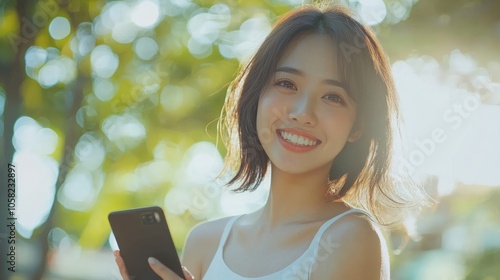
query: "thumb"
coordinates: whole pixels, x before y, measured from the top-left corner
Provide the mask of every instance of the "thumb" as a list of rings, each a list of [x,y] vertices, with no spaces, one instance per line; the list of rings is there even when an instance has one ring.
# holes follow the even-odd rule
[[[148,257],[148,264],[149,262],[151,268],[156,274],[162,278],[162,280],[182,280],[182,278],[180,277],[175,273],[156,259],[152,257]]]

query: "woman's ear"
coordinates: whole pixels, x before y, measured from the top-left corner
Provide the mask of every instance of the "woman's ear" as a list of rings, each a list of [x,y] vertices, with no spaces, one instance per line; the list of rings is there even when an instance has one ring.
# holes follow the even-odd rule
[[[351,132],[350,136],[348,137],[347,141],[351,143],[356,142],[362,135],[362,131],[359,129],[354,132]]]
[[[357,121],[355,125],[354,125],[348,138],[347,141],[351,143],[355,142],[360,139],[363,133],[364,129],[364,121],[360,121],[362,120],[358,121]]]

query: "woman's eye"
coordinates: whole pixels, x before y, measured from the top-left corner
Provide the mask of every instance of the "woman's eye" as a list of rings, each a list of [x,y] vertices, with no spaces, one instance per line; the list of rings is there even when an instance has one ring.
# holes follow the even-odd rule
[[[275,84],[279,86],[291,89],[296,90],[296,87],[295,86],[291,81],[287,80],[278,80]]]
[[[337,94],[328,94],[323,97],[323,98],[333,102],[341,104],[345,104],[344,100]]]

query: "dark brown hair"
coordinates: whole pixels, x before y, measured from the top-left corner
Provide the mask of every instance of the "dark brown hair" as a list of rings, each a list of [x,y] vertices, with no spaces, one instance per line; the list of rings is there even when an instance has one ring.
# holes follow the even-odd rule
[[[323,9],[311,6],[303,6],[284,15],[277,23],[255,54],[241,70],[238,76],[229,87],[220,124],[225,130],[223,135],[228,151],[225,163],[225,169],[230,168],[237,172],[227,184],[242,183],[236,191],[254,190],[261,182],[267,170],[269,160],[260,143],[256,126],[257,109],[259,98],[275,71],[279,60],[292,40],[307,34],[323,34],[331,36],[337,47],[337,52],[341,82],[347,86],[346,90],[357,104],[357,125],[363,126],[363,133],[360,139],[352,143],[348,142],[335,159],[329,174],[331,185],[329,193],[334,200],[350,198],[351,202],[356,200],[365,202],[353,203],[375,213],[379,202],[374,200],[378,193],[384,194],[392,201],[397,203],[391,194],[395,191],[387,186],[390,182],[388,174],[391,160],[393,127],[392,120],[399,117],[398,103],[388,61],[379,43],[371,30],[356,21],[347,9],[341,6],[331,6]]]

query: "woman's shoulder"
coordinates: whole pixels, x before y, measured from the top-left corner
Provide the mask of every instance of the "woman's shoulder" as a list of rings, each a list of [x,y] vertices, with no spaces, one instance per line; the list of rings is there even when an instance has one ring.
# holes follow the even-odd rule
[[[389,279],[389,258],[386,243],[380,228],[371,218],[368,214],[357,213],[355,212],[347,215],[338,220],[326,229],[321,238],[320,244],[318,248],[317,259],[318,265],[314,279],[323,279],[323,275],[334,275],[339,277],[339,279]],[[358,267],[363,267],[362,271]]]
[[[199,224],[192,228],[188,235],[189,241],[196,242],[216,242],[217,244],[221,237],[224,229],[230,219],[235,216],[231,216],[208,221],[206,221]]]
[[[341,217],[328,227],[325,230],[321,238],[324,242],[326,240],[336,242],[343,245],[339,247],[339,250],[345,250],[349,252],[342,252],[344,253],[355,252],[357,248],[359,251],[371,248],[379,247],[386,244],[380,228],[371,215],[364,211],[353,211]]]
[[[217,250],[222,234],[227,223],[232,217],[226,217],[219,219],[203,222],[192,228],[187,237],[183,253],[183,263],[195,276],[200,275],[206,270]]]

